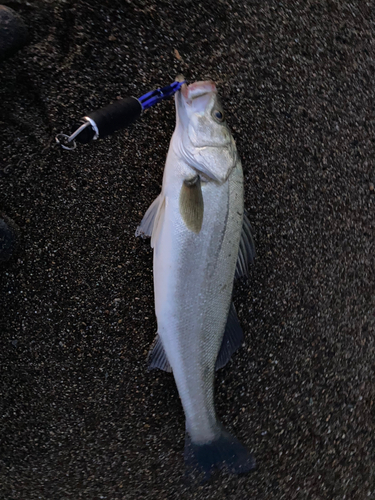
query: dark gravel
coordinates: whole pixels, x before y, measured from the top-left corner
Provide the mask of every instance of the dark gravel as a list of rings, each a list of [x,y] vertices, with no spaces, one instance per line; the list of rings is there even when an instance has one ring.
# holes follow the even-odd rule
[[[375,191],[375,110],[375,16],[373,3],[360,0],[241,1],[190,1],[48,0],[14,1],[6,3],[24,18],[31,36],[30,44],[0,66],[0,209],[18,224],[23,241],[15,257],[1,268],[0,356],[1,360],[0,495],[2,499],[263,499],[375,499],[375,384],[375,278]],[[149,112],[132,128],[67,154],[54,145],[55,134],[68,131],[77,118],[120,97],[138,95],[174,80],[180,72],[190,81],[213,78],[217,83],[243,162],[246,181],[246,201],[259,254],[248,283],[237,287],[235,300],[247,343],[217,377],[217,409],[223,421],[256,455],[259,468],[246,478],[222,474],[197,489],[185,484],[183,463],[184,417],[171,374],[146,371],[146,357],[156,329],[153,307],[152,256],[148,241],[136,240],[133,234],[147,207],[159,192],[166,152],[174,126],[174,104],[167,101]]]

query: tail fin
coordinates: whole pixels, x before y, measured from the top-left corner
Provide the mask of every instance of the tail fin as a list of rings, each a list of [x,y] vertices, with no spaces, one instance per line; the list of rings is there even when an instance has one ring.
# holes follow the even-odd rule
[[[220,470],[225,469],[234,474],[240,474],[249,472],[255,468],[255,460],[253,456],[235,437],[230,434],[223,427],[220,436],[214,441],[204,444],[194,444],[189,436],[186,432],[185,445],[185,461],[188,471],[200,474],[204,473],[205,479],[209,479],[214,470]]]

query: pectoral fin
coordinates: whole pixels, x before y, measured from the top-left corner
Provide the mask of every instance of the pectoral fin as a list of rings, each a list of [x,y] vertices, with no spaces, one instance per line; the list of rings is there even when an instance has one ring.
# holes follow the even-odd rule
[[[198,175],[190,180],[184,180],[181,188],[179,202],[180,213],[187,228],[197,234],[200,232],[203,223],[204,207],[200,178]]]

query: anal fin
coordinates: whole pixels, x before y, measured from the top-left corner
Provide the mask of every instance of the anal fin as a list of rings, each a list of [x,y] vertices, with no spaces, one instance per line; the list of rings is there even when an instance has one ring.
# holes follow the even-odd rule
[[[150,370],[158,368],[159,369],[168,372],[172,372],[172,369],[170,365],[165,352],[160,338],[158,334],[157,334],[148,356],[148,369]]]
[[[232,355],[241,345],[244,339],[243,331],[238,319],[236,311],[233,303],[232,302],[229,312],[226,326],[221,346],[216,362],[215,369],[217,370],[223,367],[227,364],[230,359]]]

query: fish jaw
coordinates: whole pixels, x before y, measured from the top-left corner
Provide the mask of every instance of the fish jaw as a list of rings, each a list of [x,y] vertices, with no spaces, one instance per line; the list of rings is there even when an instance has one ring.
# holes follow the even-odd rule
[[[190,105],[193,99],[208,94],[216,93],[217,91],[215,83],[211,81],[201,81],[199,82],[195,82],[189,85],[185,83],[181,86],[181,92],[186,102],[188,100]],[[196,110],[204,111],[204,107],[198,105]]]
[[[175,97],[176,109],[176,126],[181,125],[185,128],[188,126],[190,118],[191,112],[204,113],[210,100],[215,93],[216,96],[217,92],[216,85],[211,81],[203,81],[201,82],[195,82],[189,85],[185,83],[181,86],[180,91],[176,93]]]

